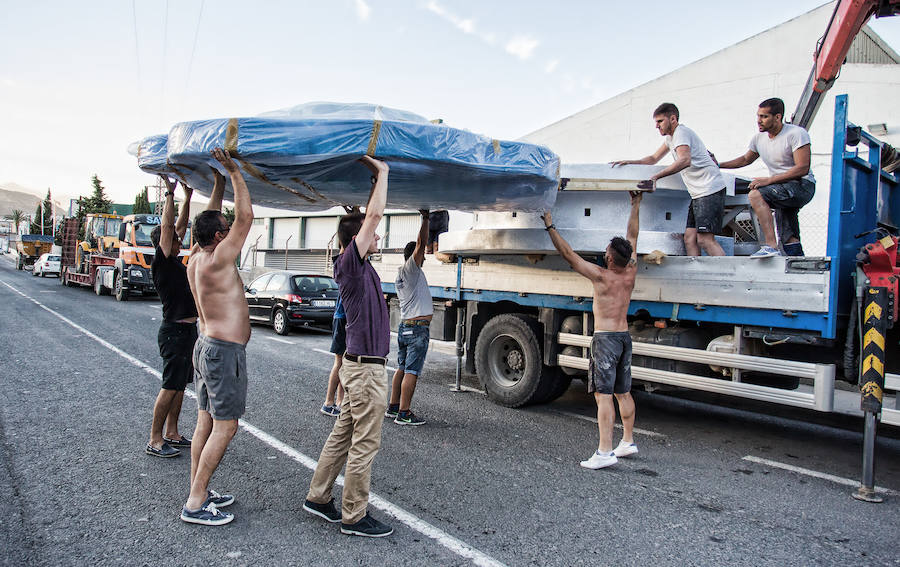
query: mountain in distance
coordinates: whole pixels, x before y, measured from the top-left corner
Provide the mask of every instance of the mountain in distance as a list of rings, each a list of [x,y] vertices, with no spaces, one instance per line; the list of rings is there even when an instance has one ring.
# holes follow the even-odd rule
[[[43,197],[47,195],[45,190],[41,196],[36,195],[37,191],[23,187],[15,183],[8,182],[6,183],[0,183],[0,217],[5,217],[12,214],[13,210],[19,209],[28,215],[34,215],[39,202],[43,201]],[[67,212],[67,207],[63,208],[58,201],[54,200],[54,211],[57,216],[64,216]],[[53,196],[51,188],[51,198]]]

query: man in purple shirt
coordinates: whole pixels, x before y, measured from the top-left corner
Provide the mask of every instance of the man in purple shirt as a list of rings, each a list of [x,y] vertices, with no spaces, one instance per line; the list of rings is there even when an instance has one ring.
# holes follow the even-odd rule
[[[383,418],[387,405],[388,378],[385,367],[390,341],[389,316],[379,277],[367,259],[368,255],[377,252],[379,236],[375,232],[385,208],[388,176],[388,165],[365,155],[361,160],[373,173],[374,183],[365,214],[349,214],[342,217],[338,227],[338,239],[344,251],[334,260],[334,276],[339,285],[341,299],[346,315],[346,349],[340,371],[340,381],[344,389],[341,411],[320,455],[303,509],[332,523],[341,522],[341,533],[369,537],[383,537],[391,534],[393,529],[370,515],[367,511],[372,463],[380,447]],[[341,511],[335,508],[332,493],[334,482],[346,461],[346,468]]]

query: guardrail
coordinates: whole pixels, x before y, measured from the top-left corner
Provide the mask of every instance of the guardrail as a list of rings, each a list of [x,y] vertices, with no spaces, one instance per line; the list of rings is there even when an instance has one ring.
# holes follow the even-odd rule
[[[814,393],[799,392],[701,376],[632,366],[632,377],[639,380],[689,388],[828,412],[832,411],[834,406],[834,384],[836,372],[835,365],[810,363],[738,354],[719,353],[702,350],[644,343],[634,341],[633,353],[638,355],[735,368],[810,379],[814,382]],[[557,337],[560,344],[586,348],[590,347],[591,337],[561,332]],[[589,359],[558,354],[558,365],[583,370],[589,369]]]

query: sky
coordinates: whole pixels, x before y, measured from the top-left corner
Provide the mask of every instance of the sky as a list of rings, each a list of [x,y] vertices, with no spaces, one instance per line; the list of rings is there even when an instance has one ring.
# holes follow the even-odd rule
[[[495,138],[515,139],[823,5],[823,0],[687,1],[616,2],[604,0],[563,1],[339,0],[316,1],[236,0],[0,0],[0,184],[15,183],[61,200],[91,193],[91,177],[96,173],[115,202],[132,203],[137,192],[156,179],[140,171],[127,146],[147,136],[166,132],[176,122],[214,118],[250,116],[311,101],[366,102],[407,110]],[[900,51],[900,16],[869,23],[893,49]]]

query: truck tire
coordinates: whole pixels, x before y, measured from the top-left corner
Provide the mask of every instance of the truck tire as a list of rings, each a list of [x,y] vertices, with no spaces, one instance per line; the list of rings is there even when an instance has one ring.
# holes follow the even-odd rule
[[[476,342],[475,355],[476,368],[480,383],[492,401],[507,407],[519,407],[537,401],[536,396],[541,387],[543,366],[539,337],[539,324],[532,318],[515,314],[503,314],[494,317],[482,329]]]
[[[94,287],[95,294],[99,296],[105,295],[109,294],[107,290],[102,284],[101,279],[98,274],[95,278]]]
[[[273,313],[272,318],[273,328],[278,335],[288,335],[290,331],[290,326],[287,315],[284,309],[278,306]]]
[[[572,382],[573,376],[564,372],[562,368],[558,367],[543,366],[541,385],[535,395],[534,403],[548,403],[554,401],[565,393],[569,388]]]
[[[117,271],[114,275],[114,287],[115,297],[117,301],[127,301],[129,297],[128,290],[124,288],[122,280],[122,276],[121,272]]]

